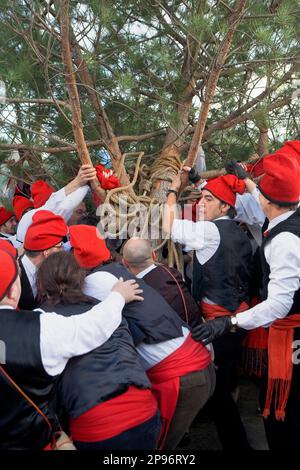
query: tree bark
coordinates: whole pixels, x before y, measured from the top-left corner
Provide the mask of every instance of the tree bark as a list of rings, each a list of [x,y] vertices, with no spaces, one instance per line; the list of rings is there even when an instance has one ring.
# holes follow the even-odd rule
[[[258,155],[260,156],[264,156],[268,154],[268,144],[269,140],[268,135],[268,128],[262,127],[260,127],[259,130],[260,132],[258,144]]]
[[[93,166],[85,140],[83,131],[82,116],[79,98],[74,71],[73,70],[69,39],[69,0],[61,0],[59,3],[60,7],[59,18],[61,33],[61,48],[62,58],[66,74],[65,79],[68,90],[71,109],[72,111],[72,125],[75,141],[77,146],[78,154],[83,165],[84,164],[89,164]],[[91,183],[92,188],[98,195],[101,201],[103,201],[105,197],[105,191],[100,186],[97,181]]]
[[[122,158],[122,153],[119,146],[117,137],[116,137],[110,124],[109,119],[101,103],[95,88],[95,84],[92,78],[85,60],[82,55],[81,50],[74,33],[70,26],[70,38],[73,60],[77,67],[77,71],[84,86],[85,86],[89,99],[95,110],[97,123],[99,127],[101,135],[110,154],[113,167],[116,173],[119,169]],[[126,187],[130,182],[124,166],[123,166],[120,177],[121,184]]]
[[[237,27],[243,16],[247,0],[237,0],[237,1],[233,10],[229,17],[229,29],[221,44],[217,55],[212,66],[212,69],[206,87],[204,101],[202,104],[199,117],[188,153],[186,164],[191,167],[193,166],[198,154],[200,148],[205,127],[209,111],[213,97],[214,96],[217,84],[222,68],[226,61],[230,46]]]

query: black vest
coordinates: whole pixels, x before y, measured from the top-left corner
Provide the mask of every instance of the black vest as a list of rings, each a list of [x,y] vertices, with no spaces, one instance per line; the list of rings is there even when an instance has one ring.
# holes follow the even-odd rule
[[[261,296],[262,300],[266,299],[268,295],[268,285],[270,278],[270,269],[269,265],[266,260],[264,253],[265,244],[271,240],[281,232],[289,232],[299,237],[300,237],[300,211],[298,208],[290,217],[283,221],[279,223],[272,229],[268,233],[263,239],[261,250],[261,258],[263,275],[262,284]],[[300,288],[294,294],[293,304],[288,314],[300,313]]]
[[[76,418],[98,404],[104,402],[125,392],[131,384],[142,389],[150,388],[150,383],[142,367],[131,337],[126,320],[123,319],[120,325],[106,342],[101,346],[86,354],[76,357],[71,358],[61,376],[58,387],[58,400],[71,418]],[[59,305],[54,307],[50,307],[49,310],[65,316],[75,315],[80,314],[90,309],[93,304],[84,303],[75,305]]]
[[[40,312],[18,311],[8,309],[0,309],[0,340],[6,344],[6,363],[3,368],[23,391],[34,401],[53,424],[54,417],[51,411],[54,385],[56,378],[47,374],[42,364],[40,346]],[[0,449],[38,450],[43,448],[50,440],[52,434],[44,420],[31,404],[13,387],[0,370]]]
[[[202,323],[203,321],[199,307],[190,293],[183,279],[181,274],[177,269],[158,265],[157,267],[153,269],[147,274],[143,278],[144,281],[162,295],[168,303],[184,321],[187,321],[188,325],[192,327]],[[187,313],[187,320],[186,317],[185,310],[183,301],[185,302]],[[181,294],[179,290],[178,285],[180,286]],[[177,284],[173,278],[173,277],[177,280]]]
[[[181,319],[161,295],[141,279],[138,279],[134,276],[122,265],[118,263],[113,263],[95,268],[92,272],[102,271],[111,273],[118,278],[122,276],[124,280],[135,279],[143,290],[143,302],[135,301],[125,305],[122,312],[128,323],[129,328],[136,346],[142,342],[149,344],[154,344],[173,339],[182,336],[182,326],[188,327],[186,323]]]
[[[37,299],[35,299],[32,290],[31,285],[29,281],[24,267],[22,263],[22,258],[20,258],[19,263],[21,271],[21,296],[19,301],[18,308],[24,310],[32,310],[38,307],[39,303]]]
[[[226,219],[213,221],[220,232],[220,243],[218,248],[214,255],[203,265],[200,264],[194,252],[193,281],[192,291],[196,300],[199,301],[204,297],[225,308],[231,312],[235,311],[243,301],[249,301],[249,285],[252,267],[252,252],[250,240],[244,232],[238,227],[234,221]]]

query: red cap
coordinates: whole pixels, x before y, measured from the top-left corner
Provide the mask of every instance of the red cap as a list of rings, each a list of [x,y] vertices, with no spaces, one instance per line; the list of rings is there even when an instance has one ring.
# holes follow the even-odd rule
[[[18,270],[16,260],[6,251],[0,249],[0,302],[7,294],[9,289],[16,279],[18,275]]]
[[[300,167],[300,143],[299,139],[294,141],[288,141],[279,149],[273,154],[271,155],[275,156],[280,154],[284,154],[286,156],[290,157],[291,159],[295,159],[295,160],[298,164]]]
[[[264,168],[263,163],[265,158],[275,157],[280,154],[283,154],[295,160],[300,167],[300,140],[295,140],[293,141],[288,141],[279,149],[273,153],[265,156],[265,157],[252,164],[247,164],[247,171],[254,177],[258,177],[264,174]]]
[[[234,208],[236,201],[236,193],[242,194],[245,192],[246,186],[244,181],[237,178],[235,175],[229,174],[222,176],[209,180],[207,184],[202,188],[209,191],[217,198],[225,202]]]
[[[76,260],[81,267],[84,268],[90,269],[95,267],[110,259],[111,255],[97,228],[93,226],[83,225],[75,225],[69,227],[70,235],[70,243],[74,251],[74,255]]]
[[[289,152],[285,154],[282,149],[275,154],[265,157],[263,161],[264,175],[260,181],[258,186],[261,193],[269,200],[274,203],[295,204],[299,202],[300,194],[300,166],[297,159],[290,155]]]
[[[6,223],[9,219],[15,215],[14,212],[7,210],[4,206],[0,207],[0,226]]]
[[[49,198],[50,196],[55,190],[44,181],[42,180],[37,180],[31,187],[31,193],[33,201],[34,207],[34,208],[38,208],[45,204],[45,203]]]
[[[32,222],[26,233],[24,241],[24,247],[26,250],[37,251],[42,251],[53,247],[62,241],[69,231],[66,223],[62,217],[49,211],[40,210],[35,213],[32,218]]]
[[[0,239],[0,250],[2,250],[7,252],[12,255],[15,259],[18,257],[18,253],[16,249],[12,244],[10,241],[4,239]]]
[[[33,209],[33,202],[29,199],[23,196],[17,195],[13,197],[13,205],[16,217],[18,221],[22,218],[24,211],[28,209]]]

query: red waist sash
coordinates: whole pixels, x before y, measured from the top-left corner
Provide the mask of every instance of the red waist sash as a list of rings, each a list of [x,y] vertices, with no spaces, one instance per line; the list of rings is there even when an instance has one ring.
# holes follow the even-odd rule
[[[87,442],[97,442],[106,440],[118,435],[127,430],[137,426],[145,422],[152,417],[153,417],[157,410],[157,402],[151,390],[147,390],[139,389],[134,386],[130,386],[126,392],[105,402],[95,406],[75,419],[70,418],[70,427],[71,435],[74,441]]]
[[[176,408],[179,393],[180,381],[180,377],[196,371],[202,370],[208,367],[211,362],[211,356],[207,349],[201,344],[193,340],[190,334],[184,343],[178,349],[147,371],[150,380],[153,388],[153,392],[157,399],[162,421],[162,429],[159,441],[159,450],[163,445],[172,419]]]

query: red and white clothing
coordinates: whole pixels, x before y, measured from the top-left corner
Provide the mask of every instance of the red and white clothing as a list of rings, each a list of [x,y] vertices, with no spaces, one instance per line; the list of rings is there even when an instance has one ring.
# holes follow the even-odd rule
[[[141,361],[144,368],[146,370],[163,360],[181,346],[184,342],[189,334],[188,328],[182,327],[182,332],[183,336],[159,343],[149,344],[142,342],[137,346],[137,350],[140,356]],[[85,280],[84,293],[99,300],[105,299],[118,279],[110,273],[102,272],[96,272],[87,276]],[[136,277],[140,278],[143,276],[139,275]]]
[[[16,237],[18,242],[23,243],[25,238],[26,233],[28,228],[32,222],[32,217],[37,211],[44,210],[50,211],[57,215],[61,216],[65,219],[66,223],[70,218],[74,210],[82,201],[88,193],[89,187],[86,185],[79,188],[70,194],[66,195],[64,188],[51,194],[49,198],[44,205],[36,209],[31,210],[25,213],[21,219],[18,225]]]
[[[239,327],[249,330],[262,326],[267,327],[277,319],[285,317],[292,306],[294,293],[300,288],[300,238],[293,234],[287,232],[283,232],[270,240],[266,245],[264,253],[267,261],[270,267],[271,274],[268,289],[268,298],[254,307],[237,315]],[[270,230],[293,214],[293,211],[289,211],[275,218],[269,223],[268,230]]]
[[[122,309],[125,303],[123,296],[116,292],[111,292],[107,297],[105,301],[96,305],[86,312],[81,315],[67,317],[51,312],[45,312],[41,309],[37,309],[38,312],[42,312],[40,316],[40,346],[43,366],[48,374],[54,376],[61,373],[69,359],[74,356],[86,353],[105,342],[119,325],[122,317]],[[1,305],[0,309],[9,309],[14,310],[9,306]]]

